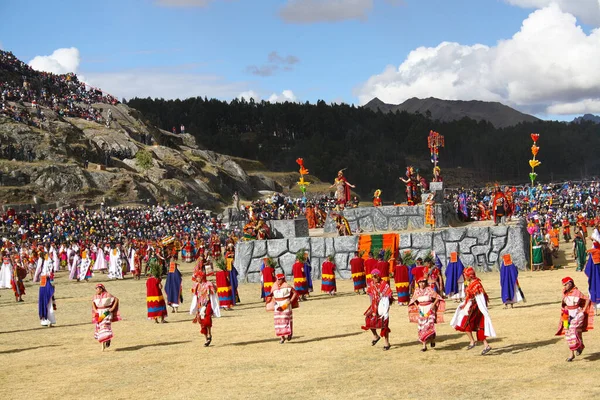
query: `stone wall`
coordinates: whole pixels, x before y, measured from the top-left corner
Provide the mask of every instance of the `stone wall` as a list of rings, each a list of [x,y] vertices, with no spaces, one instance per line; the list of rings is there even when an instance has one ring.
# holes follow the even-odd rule
[[[424,228],[425,205],[418,205],[416,206],[397,206],[365,207],[346,209],[342,213],[349,223],[351,229],[355,233],[359,228],[363,232],[386,231],[397,231]],[[437,227],[447,227],[456,222],[457,222],[455,210],[451,203],[435,204],[436,224]],[[335,224],[329,215],[323,228],[325,233],[337,232]]]
[[[309,235],[308,221],[304,218],[298,218],[300,219],[288,220],[271,220],[267,222],[270,227],[271,231],[271,235],[274,239],[287,238],[308,237]]]
[[[514,263],[520,269],[526,269],[529,258],[529,243],[525,223],[521,222],[508,226],[471,226],[456,228],[450,228],[433,232],[413,232],[399,233],[399,243],[400,251],[411,250],[418,256],[424,256],[434,249],[445,267],[451,252],[457,251],[464,264],[474,266],[481,271],[499,270],[502,255],[510,253]],[[346,279],[351,277],[348,262],[358,247],[358,236],[328,238],[312,237],[258,241],[238,242],[236,249],[235,265],[242,281],[255,282],[260,281],[260,267],[264,257],[269,256],[277,259],[287,276],[291,276],[291,269],[295,259],[295,253],[303,248],[310,252],[313,278],[320,279],[320,266],[328,255],[334,253],[339,277]]]

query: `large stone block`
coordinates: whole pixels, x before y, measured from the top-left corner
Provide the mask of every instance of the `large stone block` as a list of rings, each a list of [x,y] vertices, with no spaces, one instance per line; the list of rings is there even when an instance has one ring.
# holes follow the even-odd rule
[[[358,249],[358,242],[359,236],[347,236],[341,237],[333,238],[333,245],[336,253],[352,253]]]
[[[410,248],[412,245],[412,234],[410,233],[399,233],[399,248]]]
[[[289,250],[287,246],[288,242],[288,239],[272,239],[267,241],[267,254],[271,257],[275,258],[280,256]]]
[[[464,228],[448,228],[450,229],[446,229],[442,232],[444,241],[447,242],[456,242],[460,241],[465,237],[466,233],[466,229]]]
[[[408,218],[404,216],[400,216],[402,217],[391,217],[389,220],[389,229],[393,231],[403,230],[407,230],[408,228]]]
[[[336,225],[333,219],[328,215],[324,224],[324,233],[332,233],[337,232]]]
[[[433,244],[432,241],[433,236],[432,232],[416,232],[412,234],[412,248],[419,249],[431,249]]]
[[[272,220],[268,222],[271,229],[271,233],[274,238],[284,238],[307,237],[309,236],[308,221],[304,218],[300,219],[288,220]]]
[[[375,231],[375,227],[372,219],[370,215],[369,216],[363,217],[358,220],[358,226],[360,230],[361,228],[363,232],[373,232]]]
[[[507,240],[507,236],[495,236],[497,237],[492,237],[491,244],[491,250],[494,252],[499,253],[506,245]]]
[[[335,254],[334,239],[335,238],[325,238],[325,252],[324,256],[327,257],[327,256]]]
[[[349,226],[351,231],[354,232],[358,231],[359,229],[359,224],[357,220],[351,220],[353,221],[348,221]]]
[[[251,282],[253,283],[260,282],[261,275],[260,274],[260,269],[262,265],[262,260],[260,259],[253,259],[250,263],[248,270],[247,277],[247,282]]]
[[[446,251],[445,244],[442,237],[442,233],[440,232],[435,232],[433,235],[433,249],[436,254],[441,255],[445,255]]]
[[[321,275],[321,268],[322,264],[325,260],[325,258],[317,257],[311,259],[311,266],[312,268],[311,275],[313,279],[320,279]]]
[[[374,227],[376,231],[387,231],[389,228],[389,220],[387,216],[386,216],[378,210],[377,210],[373,213],[373,217]]]
[[[490,226],[489,229],[492,236],[507,236],[508,232],[508,227],[506,226]]]
[[[320,237],[322,238],[312,237],[314,238],[310,238],[311,250],[311,257],[325,257],[326,255],[325,238]]]
[[[475,237],[477,240],[477,244],[482,245],[486,244],[489,242],[490,236],[489,228],[487,227],[471,227],[471,226],[467,228],[467,236],[470,237]]]
[[[236,246],[234,265],[240,275],[240,279],[243,281],[247,274],[248,268],[252,259],[254,245],[254,241],[239,241]]]
[[[452,252],[456,252],[459,253],[460,251],[458,242],[446,242],[445,244],[446,250],[446,254],[449,256]]]
[[[289,239],[288,242],[288,251],[295,253],[303,249],[310,252],[310,238],[306,237],[308,238],[297,238]]]
[[[460,254],[460,258],[463,263],[465,267],[470,266],[474,266],[476,265],[476,261],[474,256],[471,254]]]
[[[408,219],[408,229],[420,229],[424,227],[424,218],[421,216],[409,216]]]
[[[256,240],[251,242],[254,243],[254,246],[252,254],[252,258],[260,258],[265,256],[266,255],[267,241],[265,240]],[[236,252],[236,259],[237,257],[237,250]]]
[[[279,256],[278,261],[279,265],[284,272],[289,281],[290,277],[291,278],[293,283],[293,280],[292,267],[295,262],[296,258],[294,253],[291,253],[287,252]]]
[[[376,208],[386,217],[394,216],[398,215],[398,209],[401,207],[393,206],[384,206]]]
[[[461,254],[470,253],[471,251],[471,247],[476,246],[477,242],[476,238],[466,237],[464,239],[459,242],[459,250]]]
[[[346,253],[335,254],[335,263],[337,267],[337,271],[340,277],[344,279],[348,279],[351,278],[351,275],[348,264],[348,254]]]
[[[477,257],[477,256],[482,255],[488,255],[486,254],[490,251],[490,247],[487,245],[476,245],[472,247],[471,248],[471,253]]]
[[[527,269],[529,265],[529,238],[526,230],[526,226],[524,222],[520,222],[517,226],[509,226],[508,230],[507,245],[500,251],[500,257],[507,253],[511,255],[512,260],[515,266],[520,269]]]

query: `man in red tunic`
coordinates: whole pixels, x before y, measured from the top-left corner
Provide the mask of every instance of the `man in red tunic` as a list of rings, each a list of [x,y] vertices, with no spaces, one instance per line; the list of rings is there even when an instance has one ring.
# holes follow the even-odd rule
[[[364,263],[366,277],[367,283],[367,287],[371,282],[372,278],[371,271],[376,268],[375,267],[378,261],[374,259],[373,254],[374,253],[370,252],[369,251],[367,260]]]
[[[384,339],[384,350],[390,350],[389,335],[390,331],[389,326],[389,307],[393,300],[393,293],[388,283],[382,280],[380,271],[376,269],[371,271],[372,279],[368,286],[367,291],[370,297],[370,306],[365,312],[365,324],[362,329],[371,331],[373,335],[372,345],[375,346],[382,336]],[[381,329],[380,335],[377,335],[376,329]]]
[[[272,294],[272,287],[275,280],[275,270],[271,264],[272,260],[267,257],[263,260],[263,264],[261,270],[261,274],[262,290],[261,297],[263,300],[268,302],[267,298],[269,298]]]
[[[321,291],[327,293],[332,296],[335,295],[337,289],[336,284],[335,272],[336,266],[334,262],[334,258],[331,254],[327,259],[322,265],[321,274],[322,280],[322,284]]]
[[[401,257],[399,257],[394,268],[394,280],[395,286],[397,293],[397,298],[398,304],[407,305],[410,299],[409,284],[409,272],[408,267],[404,265],[403,261]]]
[[[375,266],[375,268],[379,270],[381,274],[381,279],[388,283],[390,282],[389,273],[390,265],[389,267],[389,262],[384,260],[384,254],[379,254],[378,256],[378,260]]]
[[[361,289],[363,294],[365,294],[366,282],[365,269],[364,264],[364,260],[359,256],[359,252],[355,251],[354,256],[350,261],[351,271],[355,293],[360,294]]]
[[[304,254],[298,254],[295,262],[292,267],[292,272],[294,279],[294,289],[302,302],[305,300],[308,293],[308,284],[305,273],[304,262]]]

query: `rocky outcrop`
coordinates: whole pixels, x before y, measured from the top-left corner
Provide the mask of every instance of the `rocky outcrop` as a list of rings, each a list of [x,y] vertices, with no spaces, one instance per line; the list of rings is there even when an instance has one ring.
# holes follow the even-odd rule
[[[31,193],[39,193],[41,201],[68,203],[74,202],[92,204],[104,201],[116,203],[131,202],[178,202],[189,201],[207,208],[218,209],[228,203],[234,191],[247,198],[256,194],[257,190],[281,188],[278,184],[266,177],[250,177],[239,164],[230,157],[199,148],[191,135],[174,135],[156,128],[145,122],[139,112],[125,105],[93,104],[106,119],[110,109],[111,119],[109,126],[85,119],[61,117],[49,109],[43,108],[45,120],[36,127],[16,122],[10,118],[0,115],[0,147],[14,149],[14,161],[0,160],[0,200],[6,203],[31,202]],[[146,150],[152,155],[152,166],[143,169],[136,161],[136,154],[141,150]],[[30,104],[10,103],[15,107],[34,113]],[[107,152],[111,157],[107,168],[99,167],[106,162]],[[84,161],[89,162],[89,168],[84,168]],[[11,185],[10,191],[2,189]]]

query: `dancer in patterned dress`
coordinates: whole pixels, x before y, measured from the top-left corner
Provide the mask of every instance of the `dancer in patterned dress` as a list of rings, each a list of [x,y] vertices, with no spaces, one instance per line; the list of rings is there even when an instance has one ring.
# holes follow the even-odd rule
[[[121,320],[118,308],[119,304],[119,300],[108,292],[103,284],[97,284],[95,288],[96,292],[92,300],[92,321],[95,325],[95,329],[94,338],[102,345],[102,352],[106,348],[110,347],[112,338],[113,338],[112,323]]]

